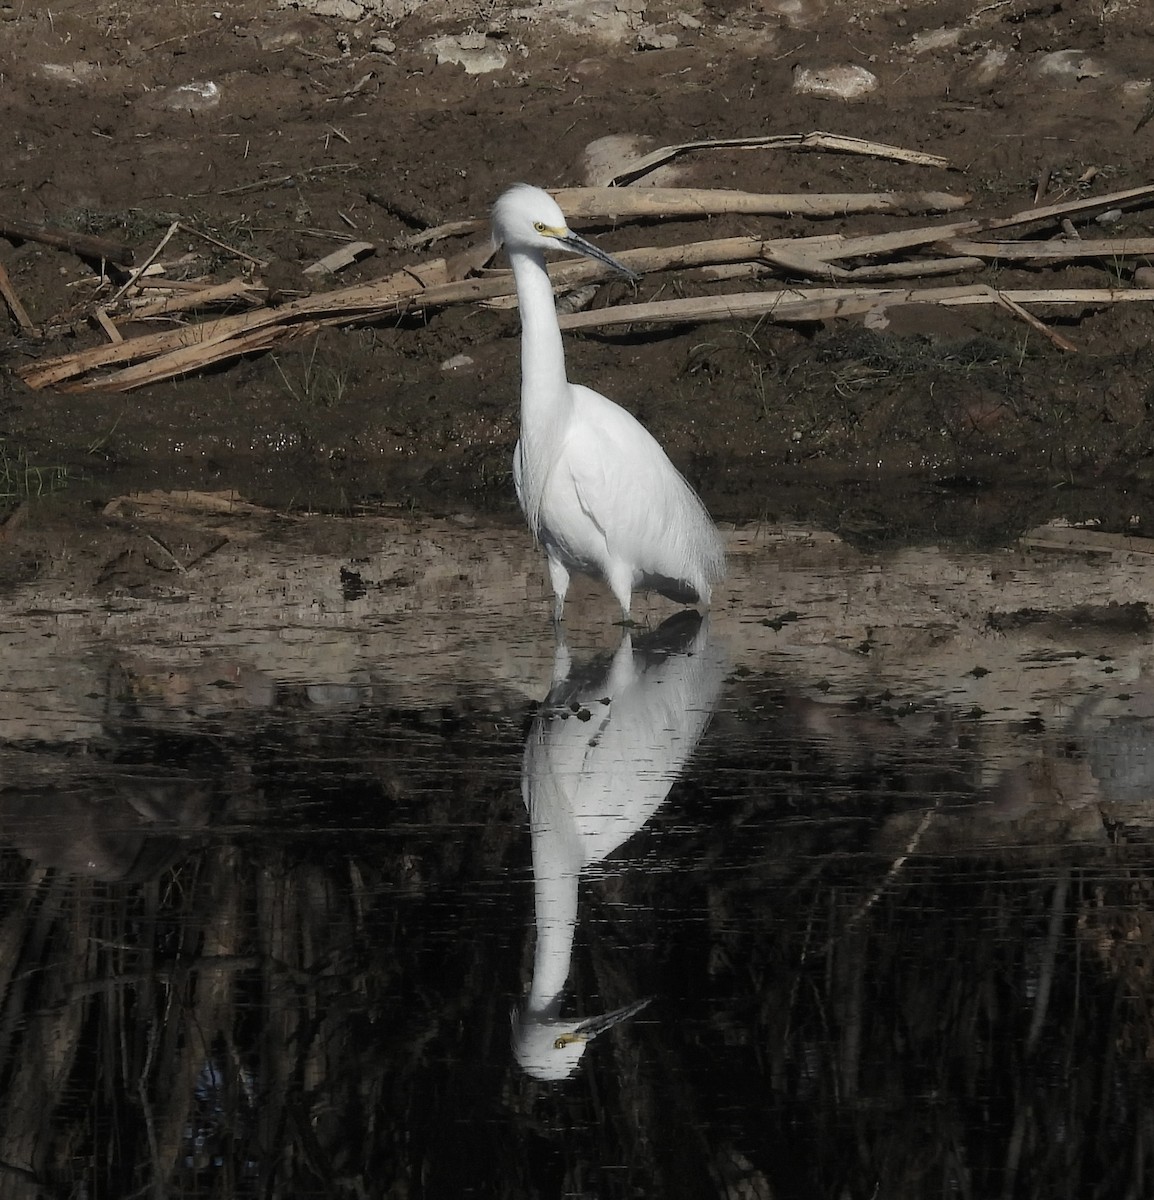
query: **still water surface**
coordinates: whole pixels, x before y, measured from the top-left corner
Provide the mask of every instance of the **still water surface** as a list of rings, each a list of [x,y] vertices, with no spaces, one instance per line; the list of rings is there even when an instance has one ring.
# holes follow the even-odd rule
[[[518,531],[366,525],[229,533],[229,542],[185,572],[78,588],[61,574],[0,598],[0,837],[0,1168],[5,1196],[662,1197],[704,1198],[1144,1197],[1154,1194],[1154,969],[1150,830],[1154,821],[1154,691],[1149,688],[1148,556],[1024,545],[983,555],[925,549],[870,555],[803,531],[757,531],[731,537],[732,579],[710,618],[654,607],[645,626],[624,636],[604,596],[574,588],[567,639],[555,644],[540,567]]]

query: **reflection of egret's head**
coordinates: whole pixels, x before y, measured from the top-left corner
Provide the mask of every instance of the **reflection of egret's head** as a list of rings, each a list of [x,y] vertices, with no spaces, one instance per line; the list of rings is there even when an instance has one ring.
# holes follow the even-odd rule
[[[518,1063],[529,1076],[542,1081],[564,1080],[574,1072],[589,1042],[608,1029],[633,1016],[649,1004],[650,999],[646,998],[599,1016],[581,1020],[537,1017],[514,1009],[511,1014],[513,1050]]]

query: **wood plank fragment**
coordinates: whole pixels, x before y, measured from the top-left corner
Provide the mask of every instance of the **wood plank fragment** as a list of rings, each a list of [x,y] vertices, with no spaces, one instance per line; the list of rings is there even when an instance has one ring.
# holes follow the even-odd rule
[[[35,336],[38,332],[17,294],[5,266],[0,262],[0,296],[4,301],[21,331],[26,334]]]
[[[103,307],[96,307],[93,314],[95,319],[108,337],[110,342],[115,343],[123,342],[123,337]]]
[[[377,252],[375,243],[364,241],[354,241],[346,244],[304,268],[304,275],[319,275],[334,274]]]
[[[224,304],[234,301],[251,306],[263,302],[268,290],[239,278],[219,284],[183,290],[178,294],[135,305],[126,317],[118,318],[122,323],[165,315],[171,315]]]

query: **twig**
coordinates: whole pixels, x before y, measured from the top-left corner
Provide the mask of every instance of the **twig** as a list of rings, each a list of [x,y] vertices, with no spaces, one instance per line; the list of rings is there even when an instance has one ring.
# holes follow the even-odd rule
[[[157,258],[163,249],[181,227],[180,222],[173,222],[165,234],[146,260],[139,269],[132,272],[129,278],[108,302],[109,306],[116,303]]]
[[[480,231],[483,227],[483,221],[470,219],[447,222],[397,239],[394,244],[398,249],[417,249],[446,238],[471,234]]]
[[[325,172],[354,170],[358,164],[353,163],[320,164],[297,173],[285,174],[255,181],[220,191],[217,195],[224,196],[240,195],[249,192],[280,186],[298,179],[304,181],[310,180],[314,176]]]
[[[263,260],[227,244],[200,230],[178,222],[176,228],[190,235],[195,236],[237,257],[245,260],[260,268],[267,266],[267,260]]]
[[[904,867],[909,858],[916,850],[921,840],[941,805],[939,798],[923,815],[901,854],[893,861],[883,877],[872,892],[851,917],[847,928],[851,928],[859,922],[878,900],[884,891],[893,881]]]
[[[152,533],[145,532],[145,537],[164,553],[168,557],[179,572],[183,574],[187,574],[187,570],[183,564],[177,558],[171,549]]]
[[[1014,300],[1004,292],[999,290],[996,294],[998,303],[1003,307],[1040,333],[1060,349],[1070,352],[1077,351],[1078,347],[1059,334],[1029,312],[1020,304]]]
[[[1088,215],[1114,207],[1124,207],[1141,204],[1154,198],[1154,183],[1092,198],[1086,198],[1052,205],[1048,207],[1028,209],[1006,218],[997,218],[982,222],[982,228],[989,230],[1002,229],[1020,225],[1054,221],[1055,219],[1075,215]]]

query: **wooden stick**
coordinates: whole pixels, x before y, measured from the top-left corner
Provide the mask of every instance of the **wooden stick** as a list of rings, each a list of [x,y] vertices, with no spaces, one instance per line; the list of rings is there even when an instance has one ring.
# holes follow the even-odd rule
[[[969,204],[971,197],[938,192],[839,194],[835,193],[761,194],[719,189],[689,188],[569,188],[550,191],[563,210],[570,218],[611,217],[617,218],[698,217],[733,213],[830,217],[870,212],[915,213],[955,211]]]
[[[787,289],[771,292],[739,293],[716,297],[690,298],[615,307],[565,315],[559,319],[562,329],[601,328],[634,323],[691,323],[760,317],[785,323],[817,321],[864,313],[871,309],[932,302],[949,306],[1011,302],[1018,304],[1096,305],[1124,302],[1154,302],[1154,289],[1025,289],[1001,292],[981,284],[963,287],[908,289]]]
[[[950,162],[943,157],[846,136],[815,131],[807,134],[774,135],[695,141],[660,148],[636,160],[632,165],[605,181],[607,186],[620,187],[632,182],[658,167],[687,153],[702,150],[727,149],[818,149],[883,158],[911,164],[949,168]]]
[[[1117,258],[1139,256],[1154,256],[1154,238],[1090,239],[1073,238],[1044,241],[979,242],[953,238],[943,243],[943,247],[952,253],[994,260],[1037,261],[1055,262],[1092,258]]]
[[[1001,229],[1033,223],[1051,223],[1060,218],[1078,214],[1087,215],[1114,207],[1124,207],[1141,204],[1154,198],[1154,183],[1096,197],[1079,199],[1045,207],[1028,209],[1006,218],[997,218],[984,221],[982,227],[988,230]]]
[[[209,289],[219,285],[203,279],[195,280],[180,280],[164,278],[139,277],[136,285],[139,290],[195,291]]]
[[[1004,292],[995,289],[995,293],[998,303],[1044,336],[1060,349],[1070,352],[1076,351],[1077,347],[1030,313],[1020,304]]]
[[[0,217],[0,235],[13,240],[29,241],[69,250],[84,258],[109,261],[122,266],[129,266],[134,262],[135,253],[133,249],[122,244],[103,238],[71,231],[33,225],[9,218]]]
[[[202,231],[179,222],[178,228],[188,234],[199,238],[229,253],[234,256],[245,260],[262,269],[268,265],[267,261],[256,257],[225,243]]]
[[[470,219],[449,222],[396,239],[394,245],[400,249],[417,249],[442,239],[479,232],[485,225],[481,220]]]
[[[979,257],[952,257],[948,258],[881,264],[845,271],[841,277],[843,282],[865,283],[897,279],[905,279],[954,274],[969,270],[981,269],[986,263]]]
[[[35,336],[38,332],[17,294],[12,284],[6,268],[0,262],[0,294],[22,332]]]
[[[139,269],[134,271],[124,285],[116,292],[108,303],[113,304],[121,298],[140,276],[144,274],[155,260],[168,242],[180,228],[180,222],[173,222],[163,237]]]

